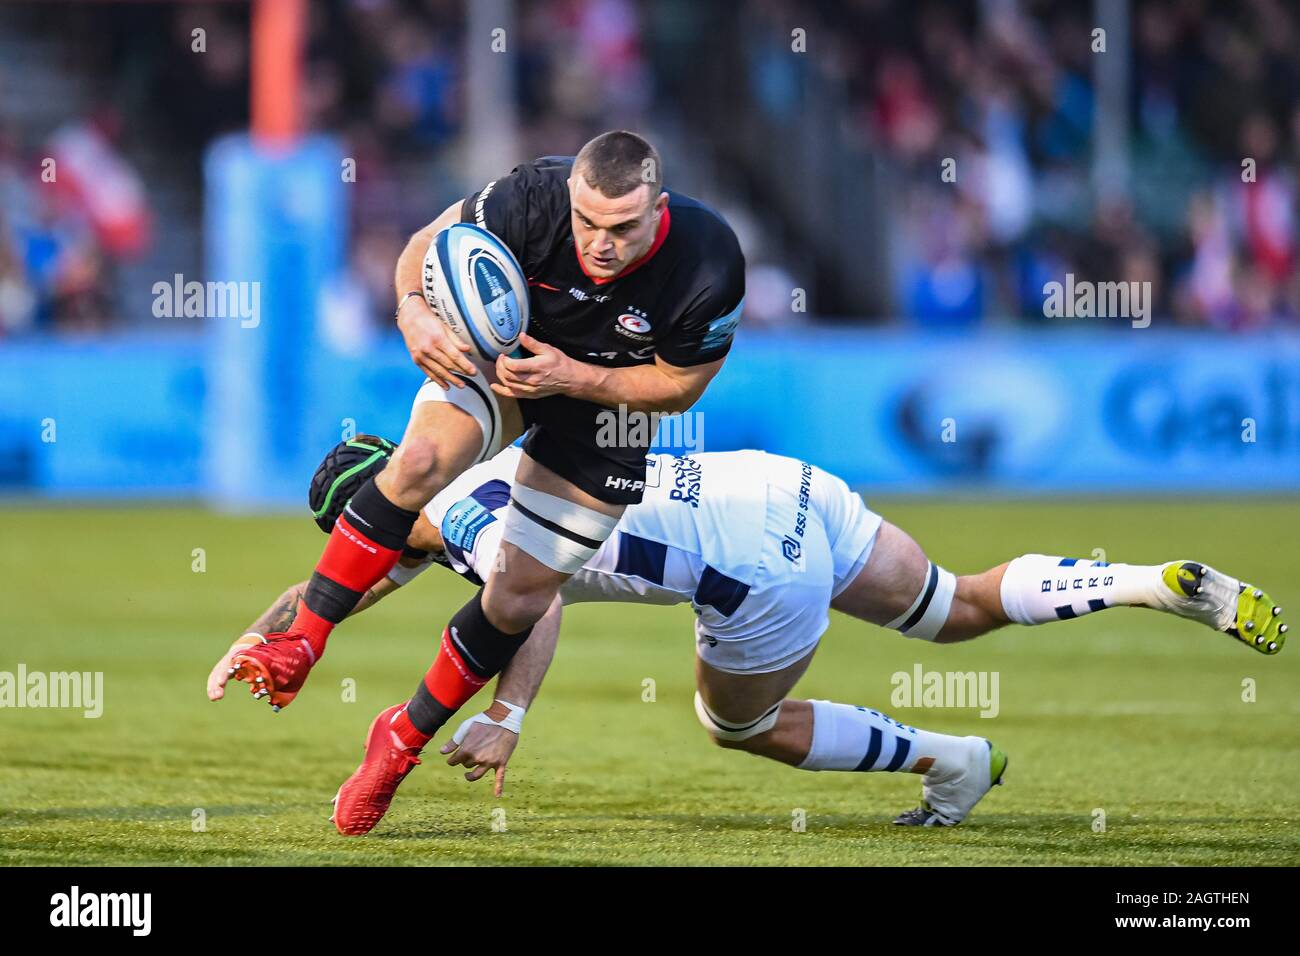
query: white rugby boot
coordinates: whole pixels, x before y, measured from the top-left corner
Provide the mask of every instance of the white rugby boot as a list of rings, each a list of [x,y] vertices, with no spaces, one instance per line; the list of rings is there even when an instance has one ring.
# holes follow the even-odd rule
[[[969,744],[963,757],[941,766],[937,763],[923,775],[923,798],[921,806],[901,814],[892,822],[905,826],[954,826],[962,822],[978,802],[996,785],[1000,785],[1009,760],[1003,751],[985,738],[969,736],[963,739]]]

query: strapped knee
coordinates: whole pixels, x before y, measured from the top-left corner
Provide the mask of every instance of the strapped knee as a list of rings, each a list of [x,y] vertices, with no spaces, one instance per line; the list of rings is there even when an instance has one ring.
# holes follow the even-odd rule
[[[588,562],[613,531],[618,519],[559,497],[544,493],[517,483],[512,489],[510,503],[503,525],[503,539],[512,543],[546,566],[566,574],[576,573]]]
[[[711,735],[720,740],[735,741],[742,741],[772,729],[778,722],[782,701],[776,703],[755,720],[739,724],[733,724],[722,721],[710,711],[697,691],[694,698],[695,710],[700,722]]]
[[[929,561],[926,582],[908,610],[885,626],[899,631],[907,637],[931,641],[935,640],[948,619],[956,588],[956,576]]]

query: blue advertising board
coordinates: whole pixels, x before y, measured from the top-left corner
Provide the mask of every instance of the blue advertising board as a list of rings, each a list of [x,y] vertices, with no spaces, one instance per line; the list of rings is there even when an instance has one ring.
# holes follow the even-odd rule
[[[741,341],[697,407],[705,416],[705,444],[711,449],[752,446],[807,457],[854,483],[892,492],[930,492],[954,487],[1015,492],[1075,492],[1283,490],[1300,488],[1300,337],[1282,334],[1234,337],[1146,329],[1099,333],[1073,332],[930,336],[903,333],[825,332],[794,336],[751,336]]]
[[[1220,337],[1148,330],[1119,333],[945,336],[857,331],[742,336],[697,408],[687,435],[693,448],[712,450],[755,447],[808,459],[871,492],[1167,494],[1300,491],[1300,336]],[[350,429],[400,439],[414,392],[424,380],[395,335],[361,358],[335,355],[322,343],[304,361],[298,377],[303,392],[293,404],[276,401],[273,423],[261,404],[230,402],[216,415],[213,384],[229,373],[219,335],[151,341],[131,339],[82,344],[34,341],[0,346],[0,492],[67,496],[190,495],[229,505],[299,505],[319,456]],[[248,478],[213,474],[233,446],[244,457]],[[276,367],[242,365],[235,388],[257,389],[255,375],[279,376]],[[278,467],[273,484],[257,476]]]

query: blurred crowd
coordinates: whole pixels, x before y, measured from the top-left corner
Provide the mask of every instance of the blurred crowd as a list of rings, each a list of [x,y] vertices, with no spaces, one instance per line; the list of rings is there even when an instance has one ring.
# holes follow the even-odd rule
[[[52,132],[25,127],[10,108],[0,108],[0,335],[30,330],[92,331],[121,319],[116,287],[124,264],[147,260],[152,242],[166,243],[166,227],[200,229],[201,221],[147,225],[130,241],[108,241],[86,205],[96,195],[42,181],[42,164],[69,130],[92,138],[129,192],[134,214],[150,222],[150,193],[171,186],[200,196],[202,149],[218,135],[247,128],[249,117],[249,10],[245,3],[178,3],[166,5],[75,5],[57,24],[32,4],[8,42],[20,42],[24,30],[37,40],[57,43],[64,58],[47,69],[81,80],[91,93],[83,115],[71,115]],[[309,15],[304,91],[305,128],[339,134],[356,165],[348,270],[328,297],[325,320],[344,337],[366,337],[356,326],[391,327],[393,265],[405,239],[473,185],[458,174],[466,99],[462,47],[467,15],[464,0],[312,0]],[[590,135],[612,125],[642,126],[651,97],[648,68],[641,44],[638,5],[634,0],[547,0],[518,4],[513,34],[505,38],[517,64],[514,87],[520,157],[575,151]],[[20,75],[0,57],[0,107],[13,106],[38,79]],[[150,154],[165,161],[150,163],[149,189],[132,189],[143,181],[136,160]],[[132,116],[132,129],[122,129],[123,116]]]
[[[466,179],[460,167],[466,103],[462,49],[467,13],[462,0],[347,0],[314,6],[307,64],[308,126],[340,132],[357,164],[349,270],[329,296],[328,324],[337,343],[354,339],[368,316],[371,331],[391,328],[393,267],[406,239],[455,200],[483,185]],[[648,68],[641,45],[637,4],[631,0],[548,0],[518,4],[514,28],[500,40],[515,55],[514,112],[518,125],[518,159],[575,152],[591,135],[612,125],[641,126],[651,99]]]
[[[25,152],[5,128],[0,125],[0,335],[56,329],[67,332],[98,332],[110,326],[119,310],[113,296],[117,262],[138,256],[149,244],[150,223],[142,184],[128,162],[112,146],[111,118],[97,117],[60,126],[44,143],[39,155]]]
[[[791,27],[807,28],[809,61],[844,93],[843,139],[821,149],[860,148],[878,162],[889,199],[878,211],[889,239],[890,300],[858,314],[865,320],[952,326],[1011,321],[1045,324],[1044,284],[1074,274],[1077,280],[1150,282],[1157,314],[1190,325],[1238,330],[1300,320],[1300,274],[1296,261],[1300,142],[1300,8],[1281,0],[1132,0],[1123,151],[1118,164],[1099,162],[1096,129],[1105,102],[1095,83],[1120,37],[1097,52],[1092,2],[1032,0],[890,2],[886,0],[751,0],[733,19],[768,29],[694,38],[695,45],[750,45],[751,84],[691,92],[681,59],[702,5],[670,0],[534,0],[517,4],[515,98],[521,156],[574,151],[590,134],[608,127],[665,128],[684,96],[699,95],[723,110],[750,111],[782,93]],[[163,234],[137,167],[141,151],[171,149],[189,165],[185,188],[199,191],[202,145],[248,123],[248,10],[242,4],[130,5],[107,18],[100,5],[80,6],[66,44],[99,51],[78,67],[108,93],[85,115],[67,117],[34,139],[20,122],[0,115],[0,334],[38,329],[96,329],[112,322],[122,266],[147,259]],[[466,101],[462,47],[467,15],[464,0],[323,0],[311,4],[305,91],[308,127],[339,133],[358,162],[348,271],[331,297],[333,327],[388,324],[392,266],[407,236],[474,183],[460,181]],[[760,198],[715,200],[760,246],[751,280],[756,315],[779,323],[801,266],[781,256],[780,236]],[[111,170],[105,184],[91,189],[80,170]],[[41,180],[42,163],[54,156],[61,172],[56,183]],[[154,117],[154,128],[122,129],[126,115]],[[205,27],[205,55],[192,55],[194,24]],[[0,97],[11,79],[0,63]],[[795,108],[790,137],[801,136]]]
[[[1119,167],[1099,161],[1094,125],[1104,104],[1095,79],[1119,37],[1096,35],[1092,3],[857,3],[833,13],[847,47],[858,129],[903,179],[892,229],[897,241],[894,279],[900,315],[930,325],[964,325],[1005,316],[1045,323],[1043,285],[1072,273],[1077,280],[1150,282],[1157,314],[1188,325],[1236,329],[1300,321],[1300,272],[1296,271],[1297,172],[1300,168],[1300,7],[1278,0],[1211,3],[1204,0],[1134,0],[1132,7],[1125,161]]]

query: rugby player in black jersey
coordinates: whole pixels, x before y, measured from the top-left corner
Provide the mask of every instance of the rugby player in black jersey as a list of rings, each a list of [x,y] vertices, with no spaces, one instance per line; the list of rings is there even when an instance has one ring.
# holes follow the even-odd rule
[[[366,759],[338,793],[335,818],[341,832],[365,833],[380,816],[425,742],[484,684],[502,669],[549,607],[563,582],[591,557],[610,533],[626,505],[640,500],[650,430],[637,428],[611,442],[599,416],[622,405],[629,412],[674,414],[692,406],[724,362],[739,318],[744,294],[744,260],[734,233],[718,214],[689,197],[662,189],[661,157],[647,141],[631,132],[613,131],[594,138],[573,158],[549,157],[526,163],[449,208],[413,237],[396,264],[397,322],[414,361],[430,378],[418,395],[402,442],[388,467],[356,493],[335,525],[289,633],[275,634],[234,659],[234,674],[278,709],[292,699],[323,652],[330,631],[397,562],[421,507],[453,478],[523,432],[525,453],[516,476],[497,572],[447,624],[436,659],[410,701],[385,709],[370,727]],[[493,368],[480,370],[427,304],[420,290],[423,258],[435,234],[456,221],[474,222],[493,232],[511,248],[530,282],[530,335],[523,338],[524,358],[500,357]]]

